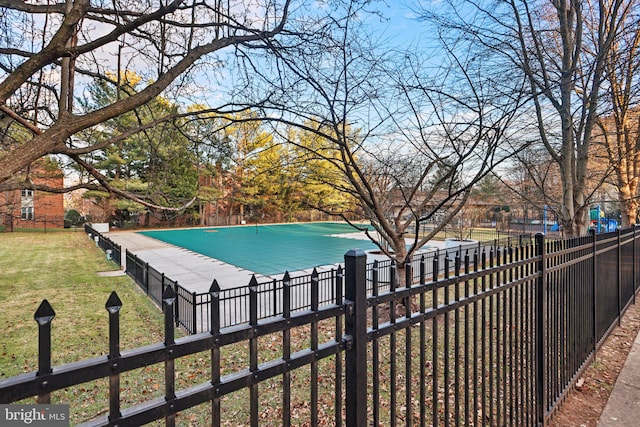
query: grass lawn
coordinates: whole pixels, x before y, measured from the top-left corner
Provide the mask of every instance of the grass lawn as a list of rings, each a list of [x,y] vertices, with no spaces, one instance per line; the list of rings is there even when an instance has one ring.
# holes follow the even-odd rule
[[[57,314],[52,327],[52,365],[55,366],[108,353],[108,315],[105,304],[110,293],[115,289],[123,303],[121,314],[121,349],[128,349],[163,340],[162,315],[158,309],[127,276],[111,277],[99,277],[96,272],[119,269],[115,263],[106,260],[104,253],[81,232],[68,231],[51,233],[0,233],[0,328],[2,335],[0,342],[0,379],[37,370],[38,327],[34,319],[34,313],[43,299],[47,299]],[[72,425],[91,418],[103,411],[101,399],[107,396],[107,388],[92,384],[72,388],[52,394],[52,403],[67,403],[71,405]],[[146,379],[123,380],[125,388],[127,380],[135,384]],[[24,402],[32,403],[32,399]]]

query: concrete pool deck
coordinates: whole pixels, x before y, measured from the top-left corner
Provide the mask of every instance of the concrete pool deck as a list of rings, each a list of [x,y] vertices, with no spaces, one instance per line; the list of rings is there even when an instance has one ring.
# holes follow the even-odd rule
[[[215,277],[221,289],[225,289],[248,285],[254,272],[223,262],[134,232],[111,232],[107,235],[111,240],[120,245],[122,249],[122,266],[126,267],[125,249],[135,254],[154,268],[179,284],[191,292],[204,293],[208,291]],[[256,274],[256,278],[260,281],[264,276]]]
[[[135,254],[154,268],[171,279],[176,281],[183,287],[191,292],[204,293],[208,291],[214,279],[218,282],[221,289],[228,289],[248,285],[253,274],[259,282],[282,278],[282,274],[265,276],[180,247],[163,242],[135,232],[113,231],[106,234],[110,239],[122,247],[122,266],[125,267],[126,260],[125,249]],[[367,240],[365,233],[351,233],[340,237],[351,238],[355,240]],[[306,270],[290,272],[291,276],[297,276],[309,274],[313,271],[313,267]],[[383,255],[376,255],[368,254],[368,262],[372,262],[376,259],[381,260],[387,258]],[[317,267],[319,271],[327,270],[336,266],[334,265]],[[438,247],[444,242],[430,242],[429,247]],[[358,246],[354,241],[354,249]]]

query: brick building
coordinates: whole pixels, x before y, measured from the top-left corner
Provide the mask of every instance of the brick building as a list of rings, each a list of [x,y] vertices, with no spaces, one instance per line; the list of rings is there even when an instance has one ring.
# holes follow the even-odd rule
[[[6,230],[10,230],[14,228],[64,228],[64,208],[63,193],[50,193],[34,190],[24,189],[0,192],[0,225],[4,225]],[[32,184],[43,185],[53,188],[63,188],[63,172],[52,161],[45,164],[39,165],[29,173],[28,178]]]

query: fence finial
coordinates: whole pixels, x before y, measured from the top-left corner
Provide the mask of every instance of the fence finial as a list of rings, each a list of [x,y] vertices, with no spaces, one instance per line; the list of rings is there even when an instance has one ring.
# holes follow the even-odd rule
[[[254,288],[254,290],[256,290],[258,286],[258,283],[255,274],[254,275],[253,274],[249,283],[249,288]]]
[[[34,319],[38,322],[39,325],[45,325],[51,322],[55,317],[55,312],[49,303],[47,299],[44,299],[36,311],[34,315]]]
[[[113,314],[119,312],[119,311],[122,307],[122,302],[115,291],[112,291],[105,305],[105,309],[106,308],[108,312]]]
[[[164,292],[163,291],[162,299],[165,304],[171,304],[175,301],[176,297],[176,296],[175,292],[171,286],[167,286]]]
[[[216,279],[214,279],[209,289],[209,293],[221,292],[220,291],[220,287]]]

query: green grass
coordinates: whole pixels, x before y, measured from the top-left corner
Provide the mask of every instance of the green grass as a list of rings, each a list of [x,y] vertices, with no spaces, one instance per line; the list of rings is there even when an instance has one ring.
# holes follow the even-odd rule
[[[84,229],[82,226],[78,227],[66,228],[56,228],[48,226],[45,231],[44,225],[40,227],[30,228],[14,227],[13,232],[18,233],[59,233],[80,232],[84,233]],[[0,232],[6,232],[6,227],[4,226],[0,226]]]
[[[70,231],[51,233],[0,233],[0,304],[0,328],[3,338],[0,342],[0,379],[37,370],[38,327],[34,319],[34,313],[43,299],[47,299],[56,313],[52,326],[52,365],[55,366],[108,353],[108,315],[105,304],[110,293],[115,290],[123,302],[121,313],[121,349],[132,348],[162,340],[162,314],[127,276],[101,277],[96,272],[118,269],[117,265],[106,260],[104,254],[82,233]],[[71,404],[72,424],[91,418],[104,410],[98,396],[106,394],[106,388],[90,384],[53,393],[52,402]]]

